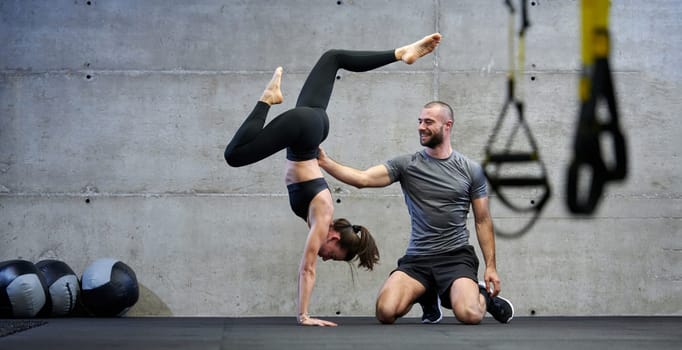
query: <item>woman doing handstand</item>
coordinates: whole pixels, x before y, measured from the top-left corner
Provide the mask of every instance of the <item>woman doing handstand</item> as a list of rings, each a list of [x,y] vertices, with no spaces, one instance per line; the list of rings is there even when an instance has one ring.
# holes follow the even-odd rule
[[[389,51],[366,51],[332,50],[325,52],[320,58],[305,81],[295,107],[279,115],[264,127],[268,111],[271,105],[282,103],[283,97],[280,89],[282,68],[278,67],[255,107],[236,133],[226,148],[224,155],[229,166],[238,167],[257,162],[283,149],[287,148],[285,181],[287,185],[291,209],[308,224],[309,230],[299,269],[298,280],[298,322],[303,325],[335,326],[335,323],[310,317],[307,312],[314,283],[317,258],[348,261],[358,258],[360,266],[372,271],[374,265],[379,259],[379,253],[374,240],[367,229],[362,226],[352,224],[346,219],[333,220],[334,207],[330,191],[317,162],[318,147],[327,137],[329,130],[329,120],[326,112],[338,69],[360,72],[368,71],[400,60],[408,64],[433,51],[440,41],[442,35],[434,33],[414,43]]]

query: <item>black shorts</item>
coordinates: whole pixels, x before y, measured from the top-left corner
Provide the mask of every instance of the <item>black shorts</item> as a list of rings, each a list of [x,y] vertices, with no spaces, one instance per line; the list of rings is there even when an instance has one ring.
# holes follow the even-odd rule
[[[469,245],[465,245],[450,252],[431,256],[416,256],[406,255],[398,260],[398,266],[393,272],[398,271],[402,271],[419,282],[426,287],[428,295],[430,291],[436,291],[440,297],[441,305],[446,308],[451,309],[451,304],[449,294],[451,286],[456,279],[463,278],[468,278],[478,283],[477,272],[478,274],[479,261],[477,257],[473,246]]]

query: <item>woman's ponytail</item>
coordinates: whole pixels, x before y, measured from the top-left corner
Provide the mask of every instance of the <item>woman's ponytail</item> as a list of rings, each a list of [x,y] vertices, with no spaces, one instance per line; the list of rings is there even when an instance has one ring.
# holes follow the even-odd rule
[[[334,221],[333,228],[340,233],[341,237],[340,241],[341,247],[347,250],[346,261],[351,261],[357,258],[359,260],[358,267],[364,267],[368,270],[373,270],[374,265],[379,261],[380,255],[374,239],[368,229],[360,225],[351,225],[347,219],[340,218]]]

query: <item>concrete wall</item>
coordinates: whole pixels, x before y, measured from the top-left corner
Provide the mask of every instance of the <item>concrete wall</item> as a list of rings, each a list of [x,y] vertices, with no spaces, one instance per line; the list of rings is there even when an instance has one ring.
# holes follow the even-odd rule
[[[253,106],[276,66],[283,65],[285,103],[271,109],[272,116],[291,107],[309,69],[327,48],[391,49],[438,30],[445,36],[436,54],[411,66],[398,63],[363,75],[341,71],[330,106],[331,132],[323,146],[336,160],[362,168],[419,148],[415,121],[422,104],[434,98],[450,102],[456,110],[454,148],[479,161],[505,95],[507,16],[501,1],[273,0],[140,1],[124,0],[5,1],[0,7],[0,260],[57,258],[66,262],[79,274],[96,258],[115,257],[129,264],[137,273],[143,295],[130,315],[221,316],[294,315],[297,267],[307,231],[303,222],[291,213],[282,176],[284,152],[248,167],[230,169],[221,158],[225,144]],[[515,303],[518,315],[682,315],[681,142],[682,50],[682,3],[675,1],[613,1],[610,20],[613,38],[611,62],[630,159],[629,176],[626,182],[609,185],[598,211],[591,217],[575,217],[566,210],[564,184],[578,112],[577,85],[579,65],[579,2],[536,0],[530,8],[524,87],[528,119],[548,167],[555,194],[532,230],[514,239],[497,237],[498,269],[503,281],[503,293]],[[383,262],[374,272],[353,271],[344,263],[320,263],[311,311],[315,315],[372,315],[376,293],[406,247],[410,224],[399,187],[357,190],[328,178],[337,203],[336,214],[369,227],[379,243]],[[499,230],[521,226],[529,218],[508,211],[492,196],[492,213]],[[530,192],[517,195],[525,202],[538,194]]]

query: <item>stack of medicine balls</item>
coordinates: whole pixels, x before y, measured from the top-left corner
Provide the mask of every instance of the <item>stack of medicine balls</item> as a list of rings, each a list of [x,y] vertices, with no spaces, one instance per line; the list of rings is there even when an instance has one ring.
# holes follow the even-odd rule
[[[115,317],[124,315],[139,299],[139,288],[135,272],[126,264],[116,259],[103,258],[96,260],[86,268],[79,280],[76,274],[65,262],[57,260],[43,260],[36,263],[19,259],[0,262],[0,318],[8,318],[61,317],[83,315],[102,317]]]

